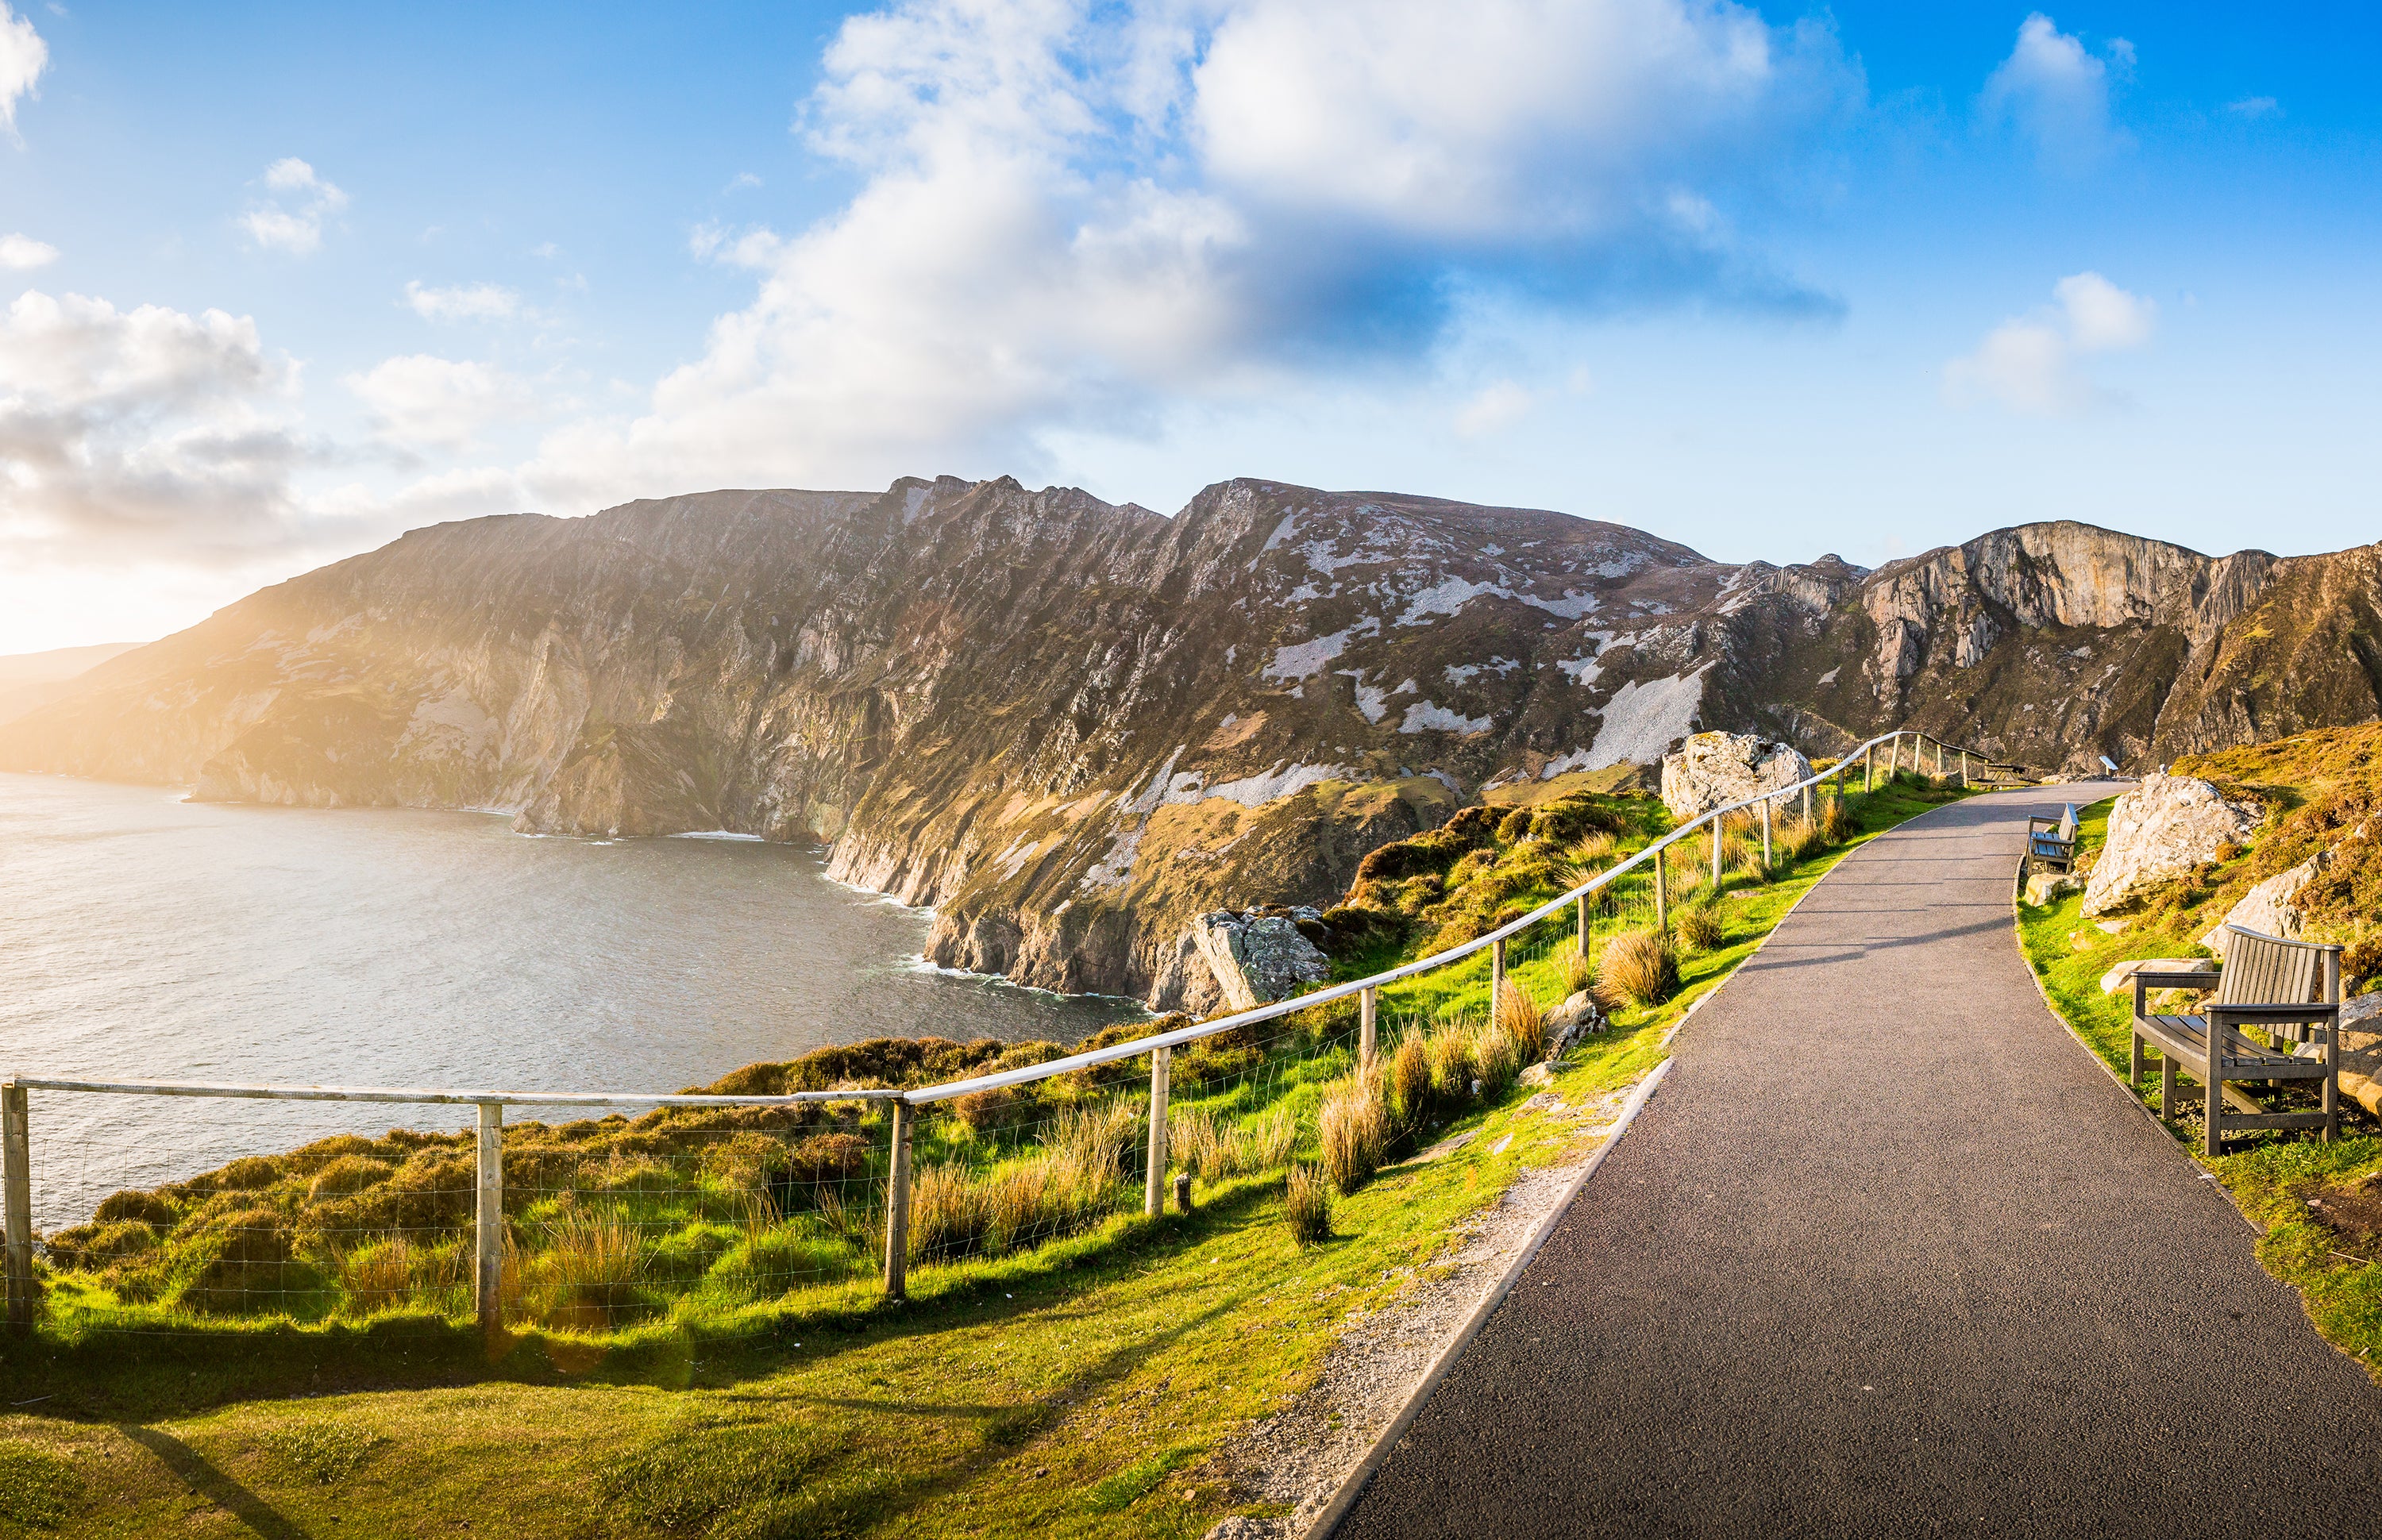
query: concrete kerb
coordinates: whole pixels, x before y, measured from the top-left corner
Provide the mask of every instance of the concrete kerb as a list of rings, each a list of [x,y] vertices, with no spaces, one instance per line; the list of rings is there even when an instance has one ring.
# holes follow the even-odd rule
[[[1344,1480],[1330,1501],[1302,1533],[1302,1540],[1329,1540],[1373,1476],[1408,1430],[1431,1395],[1473,1339],[1518,1283],[1527,1267],[1669,1071],[1675,1059],[1665,1057],[1635,1088],[1612,1132],[1527,1238],[1515,1261],[1434,1358],[1396,1415]],[[1806,898],[1836,869],[1834,865],[1794,900],[1751,950],[1721,981],[1692,1002],[1658,1042],[1658,1048],[1666,1051],[1700,1009],[1754,959]]]

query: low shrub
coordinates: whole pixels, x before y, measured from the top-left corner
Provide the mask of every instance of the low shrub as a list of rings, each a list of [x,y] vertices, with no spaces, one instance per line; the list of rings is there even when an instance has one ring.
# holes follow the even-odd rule
[[[1284,1217],[1295,1243],[1304,1249],[1329,1239],[1332,1233],[1332,1205],[1329,1187],[1321,1172],[1312,1166],[1294,1166],[1286,1179]]]
[[[387,1161],[368,1156],[350,1154],[341,1155],[322,1166],[317,1171],[308,1188],[308,1200],[315,1203],[330,1197],[350,1195],[387,1182],[395,1169]]]
[[[1723,928],[1717,904],[1703,902],[1684,907],[1677,911],[1676,928],[1679,942],[1694,952],[1708,952],[1717,949],[1723,942]]]
[[[129,1220],[135,1221],[161,1229],[172,1228],[179,1216],[174,1206],[159,1194],[128,1189],[118,1192],[103,1200],[94,1212],[93,1222],[102,1225]]]
[[[1641,1006],[1656,1005],[1669,998],[1679,987],[1676,947],[1668,933],[1656,930],[1634,930],[1620,934],[1608,943],[1601,962],[1603,981],[1627,1001]]]

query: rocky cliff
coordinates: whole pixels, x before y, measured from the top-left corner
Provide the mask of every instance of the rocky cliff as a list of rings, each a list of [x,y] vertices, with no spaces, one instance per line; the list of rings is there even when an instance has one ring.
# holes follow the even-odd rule
[[[501,807],[526,831],[635,835],[720,828],[827,842],[835,876],[937,908],[933,959],[1052,988],[1118,993],[1196,1009],[1214,995],[1188,926],[1203,911],[1334,899],[1371,848],[1435,825],[1488,785],[1572,785],[1583,774],[1649,762],[1698,727],[1745,727],[1823,752],[1904,720],[2033,763],[2145,762],[2325,721],[2373,720],[2382,698],[2379,547],[2319,557],[2207,556],[2077,524],[2028,525],[1869,572],[1827,556],[1805,567],[1729,566],[1631,529],[1550,513],[1235,480],[1207,489],[1173,519],[1066,490],[950,480],[900,482],[884,493],[721,492],[632,504],[579,521],[520,515],[436,527],[255,594],[188,631],[101,665],[57,701],[0,727],[0,767],[192,784],[203,798],[301,804]]]

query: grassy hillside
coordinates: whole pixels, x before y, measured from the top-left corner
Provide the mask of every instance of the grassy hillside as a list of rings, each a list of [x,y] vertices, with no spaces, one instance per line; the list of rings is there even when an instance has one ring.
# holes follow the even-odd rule
[[[1048,1082],[1030,1094],[952,1105],[921,1120],[910,1304],[880,1300],[867,1198],[882,1165],[881,1115],[868,1110],[681,1112],[508,1130],[509,1331],[487,1346],[466,1320],[460,1141],[441,1134],[325,1143],[110,1201],[101,1219],[53,1239],[44,1320],[31,1338],[0,1341],[0,1399],[25,1405],[0,1430],[0,1518],[78,1534],[414,1533],[501,1526],[520,1534],[1197,1534],[1246,1504],[1213,1459],[1219,1442],[1309,1384],[1338,1330],[1439,1263],[1455,1225],[1530,1167],[1581,1157],[1593,1126],[1529,1101],[1516,1082],[1530,1008],[1489,1008],[1485,961],[1413,982],[1384,998],[1384,1075],[1353,1074],[1353,1008],[1300,1011],[1262,1037],[1216,1041],[1178,1057],[1172,1123],[1177,1167],[1195,1176],[1193,1214],[1139,1215],[1142,1061]],[[1344,971],[1473,934],[1642,845],[1664,822],[1648,799],[1586,792],[1477,814],[1381,853],[1325,926]],[[1957,793],[1906,779],[1846,805],[1831,830],[1783,832],[1773,868],[1725,849],[1723,892],[1678,867],[1676,984],[1647,999],[1612,999],[1612,1024],[1559,1065],[1551,1088],[1567,1108],[1587,1108],[1658,1061],[1664,1035],[1853,844]],[[922,1082],[1060,1052],[1055,1045],[877,1043],[738,1070],[719,1091]],[[1535,1007],[1551,1006],[1585,977],[1565,929],[1516,943],[1511,975]],[[1319,1166],[1330,1179],[1329,1235],[1302,1244],[1288,1215],[1287,1173]],[[1644,922],[1629,894],[1600,912],[1585,974],[1602,972]],[[1418,1147],[1466,1131],[1480,1137],[1430,1163],[1396,1164]]]

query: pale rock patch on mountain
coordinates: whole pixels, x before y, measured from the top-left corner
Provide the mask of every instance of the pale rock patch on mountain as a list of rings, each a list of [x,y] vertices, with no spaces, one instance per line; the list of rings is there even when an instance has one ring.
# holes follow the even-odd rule
[[[1798,783],[1813,774],[1810,761],[1791,745],[1749,735],[1715,731],[1694,734],[1687,739],[1676,752],[1664,755],[1662,764],[1660,792],[1662,801],[1675,818],[1684,822],[1713,808],[1740,802]]]
[[[2087,879],[2081,911],[2089,916],[2105,914],[2127,903],[2145,888],[2187,874],[2201,862],[2214,859],[2221,847],[2246,842],[2262,816],[2257,806],[2228,801],[2215,785],[2198,778],[2153,772],[2143,776],[2135,789],[2118,798],[2109,817],[2105,845]]]

